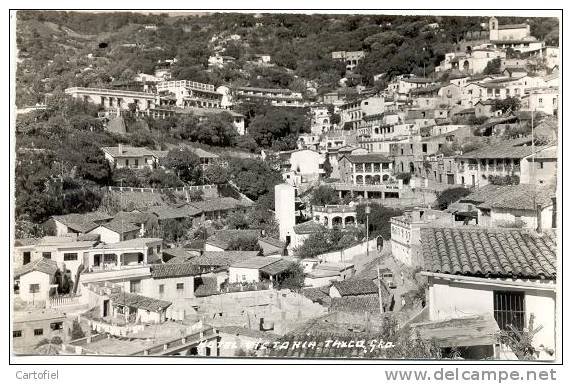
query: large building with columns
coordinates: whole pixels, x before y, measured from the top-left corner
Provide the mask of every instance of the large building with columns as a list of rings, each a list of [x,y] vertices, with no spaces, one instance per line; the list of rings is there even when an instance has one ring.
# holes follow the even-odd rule
[[[335,228],[345,228],[348,226],[353,226],[357,225],[356,215],[357,217],[357,211],[355,206],[345,205],[327,205],[323,206],[312,206],[312,212],[314,221],[322,224],[329,229]]]
[[[112,89],[77,87],[74,87],[65,89],[65,93],[83,101],[99,105],[105,109],[129,110],[129,104],[134,104],[138,110],[147,110],[155,108],[158,102],[158,96],[152,93]]]
[[[389,181],[393,171],[393,161],[385,155],[378,153],[367,153],[369,154],[347,155],[343,156],[339,161],[339,165],[340,179],[343,183],[347,183],[356,185],[379,184]]]

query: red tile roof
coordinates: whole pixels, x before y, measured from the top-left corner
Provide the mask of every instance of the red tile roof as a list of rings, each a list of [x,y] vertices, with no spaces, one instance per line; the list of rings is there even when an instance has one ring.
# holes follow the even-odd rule
[[[350,280],[338,281],[333,283],[333,287],[337,289],[339,293],[342,297],[349,296],[354,296],[374,294],[378,294],[378,286],[370,279],[348,279]]]
[[[421,239],[424,262],[424,270],[437,273],[466,275],[470,276],[524,278],[536,279],[541,278],[556,279],[556,261],[557,243],[555,231],[539,233],[530,230],[490,228],[422,228],[421,233]]]

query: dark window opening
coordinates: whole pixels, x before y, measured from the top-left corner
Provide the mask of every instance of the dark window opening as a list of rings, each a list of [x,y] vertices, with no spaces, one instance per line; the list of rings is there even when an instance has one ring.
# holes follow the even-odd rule
[[[522,331],[525,326],[524,292],[508,291],[495,291],[493,299],[494,301],[494,316],[501,330],[511,329],[507,327],[511,325],[517,329]]]

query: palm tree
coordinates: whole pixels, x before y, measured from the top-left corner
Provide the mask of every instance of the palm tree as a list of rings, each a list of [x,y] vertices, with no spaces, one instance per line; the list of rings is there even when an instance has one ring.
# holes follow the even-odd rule
[[[62,339],[58,336],[55,336],[50,339],[47,338],[42,340],[36,345],[35,349],[38,355],[58,355],[61,350],[61,346],[63,343]]]

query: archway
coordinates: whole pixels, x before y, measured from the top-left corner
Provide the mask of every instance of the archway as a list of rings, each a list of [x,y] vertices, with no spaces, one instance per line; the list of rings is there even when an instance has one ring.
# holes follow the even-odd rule
[[[332,226],[335,227],[342,226],[343,222],[342,217],[337,216],[332,218]]]
[[[365,178],[365,184],[372,184],[372,176],[370,175],[366,175]]]
[[[389,179],[389,175],[385,174],[382,176],[382,180],[384,181],[388,181]]]
[[[409,171],[410,173],[414,173],[415,172],[415,168],[413,162],[410,162],[409,165]]]
[[[355,218],[352,216],[347,216],[345,219],[345,224],[346,226],[350,225],[354,225],[355,223]]]
[[[463,64],[463,69],[464,71],[468,71],[469,69],[470,64],[469,64],[468,60],[465,60]]]
[[[357,177],[356,175],[356,183],[359,184],[363,184],[363,177],[362,175],[358,175]]]
[[[373,178],[374,185],[375,184],[380,184],[381,179],[380,175],[375,175]]]

